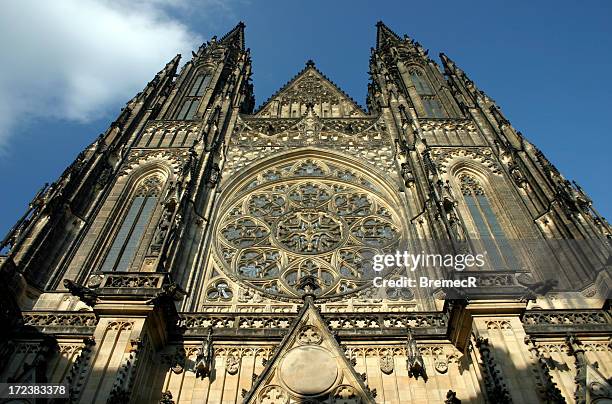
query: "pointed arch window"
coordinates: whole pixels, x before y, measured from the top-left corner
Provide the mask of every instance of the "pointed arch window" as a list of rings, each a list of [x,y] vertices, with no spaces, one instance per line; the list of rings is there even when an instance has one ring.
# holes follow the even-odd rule
[[[445,118],[446,115],[440,103],[435,96],[425,96],[421,97],[426,114],[428,117],[437,118]]]
[[[434,93],[428,81],[424,76],[423,72],[416,69],[410,70],[410,76],[418,94],[421,95],[433,95]]]
[[[411,80],[414,85],[416,90],[420,97],[427,117],[434,118],[446,118],[447,116],[440,102],[437,98],[435,92],[429,82],[424,73],[420,70],[415,68],[409,71]]]
[[[132,198],[130,205],[117,232],[112,244],[102,265],[102,271],[129,271],[151,218],[159,197],[162,185],[162,180],[157,176],[152,176],[145,179],[138,187]]]
[[[184,99],[178,114],[177,119],[184,120],[189,120],[193,119],[196,113],[203,95],[211,80],[211,76],[207,74],[198,74],[195,78],[193,83]]]
[[[480,183],[473,176],[464,174],[459,177],[461,189],[466,205],[472,218],[479,241],[487,253],[489,261],[494,270],[499,270],[518,269],[516,258],[496,215],[491,206],[489,199]]]

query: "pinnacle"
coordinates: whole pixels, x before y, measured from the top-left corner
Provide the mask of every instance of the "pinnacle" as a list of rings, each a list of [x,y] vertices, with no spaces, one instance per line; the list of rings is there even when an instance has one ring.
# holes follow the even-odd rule
[[[218,42],[225,42],[236,41],[236,42],[242,50],[245,48],[244,43],[244,28],[247,26],[241,20],[236,26],[222,37]]]
[[[376,22],[377,32],[377,48],[383,45],[388,38],[394,41],[399,41],[400,37],[381,21]]]
[[[309,59],[306,63],[305,65],[307,68],[310,67],[315,67],[315,62],[311,59]]]

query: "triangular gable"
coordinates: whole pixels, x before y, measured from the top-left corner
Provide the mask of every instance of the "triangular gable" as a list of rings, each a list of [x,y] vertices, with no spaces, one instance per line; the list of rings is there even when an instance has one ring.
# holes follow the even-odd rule
[[[254,115],[260,117],[283,118],[296,118],[301,116],[306,112],[308,105],[313,105],[315,111],[319,117],[339,117],[346,118],[367,116],[366,112],[359,105],[315,67],[314,62],[308,61],[305,68],[264,103]]]
[[[598,368],[597,364],[592,365],[587,363],[586,368],[585,388],[586,387],[586,403],[595,402],[600,399],[602,403],[608,400],[612,400],[612,386],[609,380],[605,378]]]
[[[322,318],[311,298],[307,297],[305,303],[289,331],[267,363],[263,371],[245,397],[244,403],[284,403],[307,402],[328,403],[361,404],[374,402],[373,395],[356,372]]]

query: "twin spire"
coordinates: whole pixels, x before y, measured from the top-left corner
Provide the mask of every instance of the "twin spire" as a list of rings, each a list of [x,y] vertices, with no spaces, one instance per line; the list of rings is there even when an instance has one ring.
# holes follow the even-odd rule
[[[316,77],[323,84],[323,89],[334,94],[337,99],[350,106],[351,112],[355,116],[363,116],[367,115],[365,109],[358,104],[344,91],[317,69],[313,60],[308,60],[304,68],[295,76],[275,93],[263,104],[258,109],[256,113],[260,115],[268,108],[273,101],[281,101],[283,97],[292,92],[294,93],[306,76]],[[377,29],[376,42],[376,51],[382,50],[389,44],[399,44],[408,45],[414,52],[426,57],[427,53],[419,44],[407,35],[401,37],[380,20],[376,25]],[[241,20],[237,25],[219,39],[213,36],[212,42],[231,44],[235,47],[242,50],[246,50],[245,43],[245,25]],[[445,55],[441,54],[443,64],[447,70],[454,70],[455,64]],[[178,58],[174,58],[168,65],[178,66]],[[204,48],[208,45],[204,43],[200,49]]]

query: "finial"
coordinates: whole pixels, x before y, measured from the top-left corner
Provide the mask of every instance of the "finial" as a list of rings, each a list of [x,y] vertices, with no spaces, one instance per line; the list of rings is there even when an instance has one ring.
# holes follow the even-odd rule
[[[306,67],[313,67],[315,66],[315,62],[311,59],[309,59],[306,63]]]

